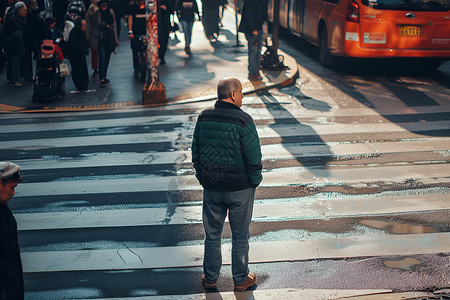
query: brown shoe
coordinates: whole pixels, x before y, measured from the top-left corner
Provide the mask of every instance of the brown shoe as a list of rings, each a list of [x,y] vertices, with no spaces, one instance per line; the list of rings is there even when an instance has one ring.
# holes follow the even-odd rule
[[[256,284],[256,275],[253,273],[249,273],[247,276],[246,280],[241,284],[237,285],[235,285],[234,290],[237,291],[244,291],[248,289]]]
[[[216,289],[217,287],[216,281],[212,281],[208,280],[204,274],[202,276],[202,284],[205,289]]]

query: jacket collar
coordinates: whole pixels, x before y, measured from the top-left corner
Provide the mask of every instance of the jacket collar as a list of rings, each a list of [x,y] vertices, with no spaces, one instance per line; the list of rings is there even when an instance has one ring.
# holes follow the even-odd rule
[[[217,100],[214,106],[217,108],[234,109],[239,109],[240,111],[240,108],[234,104],[227,102],[219,100]]]

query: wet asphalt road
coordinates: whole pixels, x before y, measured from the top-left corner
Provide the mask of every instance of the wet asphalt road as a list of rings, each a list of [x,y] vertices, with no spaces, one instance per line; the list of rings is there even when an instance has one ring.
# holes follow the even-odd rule
[[[389,289],[397,291],[425,290],[433,291],[449,287],[450,201],[449,145],[450,123],[450,63],[445,63],[437,72],[425,73],[398,68],[401,62],[345,62],[349,68],[332,71],[319,66],[315,48],[300,41],[283,37],[280,47],[300,62],[300,76],[295,86],[247,96],[242,108],[252,115],[259,131],[263,151],[264,181],[257,190],[254,219],[251,229],[251,270],[258,275],[258,290],[289,288],[325,289]],[[2,115],[0,119],[1,160],[12,160],[23,166],[24,183],[17,188],[17,196],[9,203],[17,217],[24,264],[27,299],[100,298],[163,295],[201,294],[201,249],[204,236],[201,223],[201,190],[195,180],[189,152],[193,128],[197,114],[212,101],[155,108],[77,113],[23,114]],[[231,269],[225,265],[219,283],[219,291],[232,291]],[[224,232],[224,246],[230,243],[230,232],[227,227]],[[192,253],[192,257],[169,257],[170,253]],[[288,246],[298,241],[303,245],[290,251]]]

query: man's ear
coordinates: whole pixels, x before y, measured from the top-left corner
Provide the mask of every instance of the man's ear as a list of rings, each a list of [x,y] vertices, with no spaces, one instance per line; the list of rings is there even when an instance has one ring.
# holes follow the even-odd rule
[[[237,92],[233,91],[232,91],[230,95],[231,100],[234,102],[235,102],[235,93]]]

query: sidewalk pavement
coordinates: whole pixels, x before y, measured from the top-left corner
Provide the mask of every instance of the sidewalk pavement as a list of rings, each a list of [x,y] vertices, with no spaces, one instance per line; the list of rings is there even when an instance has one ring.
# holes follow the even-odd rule
[[[201,22],[195,22],[194,27],[191,48],[192,56],[188,57],[184,51],[184,34],[180,31],[170,37],[168,50],[165,59],[167,64],[160,67],[160,80],[165,85],[168,105],[188,102],[215,99],[216,95],[216,87],[219,80],[226,77],[237,77],[242,81],[244,93],[249,93],[259,90],[292,84],[298,75],[297,62],[287,54],[279,51],[284,58],[284,63],[287,69],[280,71],[269,71],[263,70],[263,82],[251,83],[248,79],[247,63],[248,59],[246,41],[243,34],[239,34],[241,47],[236,47],[234,9],[228,7],[223,20],[224,28],[220,31],[219,41],[213,47],[205,37]],[[123,30],[120,39],[120,45],[116,54],[112,55],[107,77],[111,80],[110,87],[100,88],[98,78],[90,78],[89,91],[77,93],[70,75],[66,76],[66,94],[63,100],[58,101],[32,102],[33,85],[29,84],[19,88],[9,87],[6,77],[6,70],[0,74],[0,112],[74,111],[85,110],[112,109],[142,106],[142,91],[143,83],[133,78],[132,55],[126,31],[126,26],[122,26]],[[90,68],[90,57],[88,57],[89,74],[93,74]],[[70,64],[66,58],[64,63]]]

